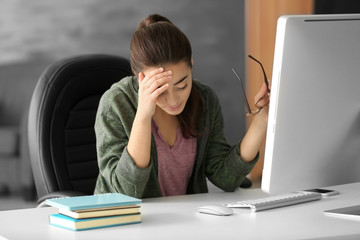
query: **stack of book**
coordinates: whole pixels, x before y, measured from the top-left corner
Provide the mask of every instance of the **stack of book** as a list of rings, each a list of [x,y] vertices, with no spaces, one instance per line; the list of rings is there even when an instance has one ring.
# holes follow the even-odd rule
[[[50,224],[56,226],[76,231],[80,230],[84,230],[137,223],[141,223],[141,215],[139,210],[141,201],[142,200],[118,193],[110,193],[106,194],[94,195],[48,199],[45,203],[50,206],[58,208],[58,213],[49,215],[49,220]]]

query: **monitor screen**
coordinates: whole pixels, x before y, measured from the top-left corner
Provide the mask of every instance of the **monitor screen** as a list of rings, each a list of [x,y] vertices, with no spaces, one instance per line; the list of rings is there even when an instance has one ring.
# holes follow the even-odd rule
[[[360,14],[352,15],[306,15],[283,16],[278,19],[277,27],[270,101],[269,114],[262,181],[262,190],[269,193],[278,193],[324,187],[360,181]]]

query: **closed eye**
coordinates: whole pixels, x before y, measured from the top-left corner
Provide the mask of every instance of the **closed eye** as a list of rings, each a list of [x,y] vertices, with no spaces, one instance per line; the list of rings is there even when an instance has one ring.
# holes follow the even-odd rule
[[[178,81],[173,85],[177,85],[181,83],[185,80],[187,79],[188,75],[187,75],[183,77]]]
[[[188,77],[188,75],[185,76],[175,83],[174,85],[178,87],[177,88],[181,90],[186,88],[187,87],[187,83],[185,81]]]
[[[178,88],[179,90],[183,90],[187,88],[188,84],[186,83],[185,82],[184,86],[180,87],[179,85]]]

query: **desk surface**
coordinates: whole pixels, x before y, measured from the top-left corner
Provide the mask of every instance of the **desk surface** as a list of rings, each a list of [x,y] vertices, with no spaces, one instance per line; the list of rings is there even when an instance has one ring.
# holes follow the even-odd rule
[[[234,215],[224,217],[195,213],[195,207],[214,203],[219,204],[248,199],[259,198],[268,196],[259,189],[241,189],[233,193],[218,192],[214,193],[147,199],[142,202],[141,209],[143,223],[130,225],[76,232],[55,227],[48,224],[48,215],[57,212],[57,209],[51,207],[6,211],[0,211],[0,236],[10,239],[87,239],[183,239],[268,239],[360,239],[360,221],[327,216],[323,215],[324,210],[360,204],[360,183],[330,187],[340,191],[339,195],[313,202],[254,213],[247,209],[235,209]]]

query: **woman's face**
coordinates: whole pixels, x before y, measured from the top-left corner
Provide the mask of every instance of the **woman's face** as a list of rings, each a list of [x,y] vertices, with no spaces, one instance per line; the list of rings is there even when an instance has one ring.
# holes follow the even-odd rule
[[[184,61],[174,64],[168,64],[163,66],[165,71],[172,70],[172,78],[169,84],[169,88],[159,96],[156,103],[158,107],[168,114],[173,115],[177,115],[181,113],[185,107],[185,106],[190,94],[192,86],[192,68]],[[144,71],[145,76],[147,71],[150,71],[155,68],[149,68]]]

